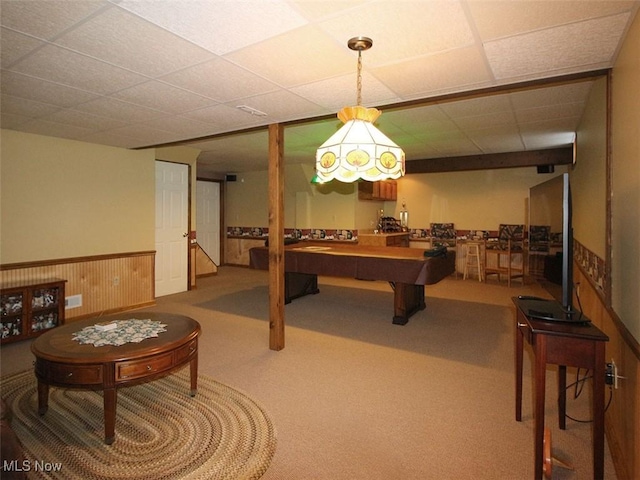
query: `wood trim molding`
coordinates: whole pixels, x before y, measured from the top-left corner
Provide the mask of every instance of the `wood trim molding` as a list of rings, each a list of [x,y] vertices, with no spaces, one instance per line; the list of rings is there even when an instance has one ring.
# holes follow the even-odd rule
[[[29,268],[67,264],[76,263],[81,263],[93,261],[118,259],[122,258],[131,257],[146,256],[151,255],[155,256],[156,250],[148,250],[150,251],[129,252],[98,255],[57,259],[24,262],[0,265],[0,271]]]

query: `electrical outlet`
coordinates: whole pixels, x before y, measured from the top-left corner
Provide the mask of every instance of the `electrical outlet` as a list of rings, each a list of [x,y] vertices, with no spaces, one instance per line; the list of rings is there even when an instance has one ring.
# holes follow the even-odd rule
[[[613,358],[610,363],[607,363],[605,371],[605,383],[608,385],[613,385],[614,389],[618,389],[619,379],[624,379],[624,377],[618,374],[618,368]]]
[[[614,381],[613,368],[613,364],[611,363],[607,363],[605,369],[605,383],[608,385],[613,385]]]

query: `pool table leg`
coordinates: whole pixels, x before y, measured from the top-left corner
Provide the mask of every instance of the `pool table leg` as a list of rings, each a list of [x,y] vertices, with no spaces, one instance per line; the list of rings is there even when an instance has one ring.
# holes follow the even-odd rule
[[[426,308],[424,292],[424,285],[408,284],[397,282],[391,284],[394,290],[394,311],[393,324],[400,325],[405,325],[410,317],[415,313]]]

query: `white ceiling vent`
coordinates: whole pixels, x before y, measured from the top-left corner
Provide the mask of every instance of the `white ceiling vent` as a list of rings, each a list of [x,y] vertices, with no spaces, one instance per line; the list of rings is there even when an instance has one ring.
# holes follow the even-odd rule
[[[252,115],[256,116],[263,117],[267,116],[267,113],[258,110],[246,105],[240,105],[236,107],[236,108]]]

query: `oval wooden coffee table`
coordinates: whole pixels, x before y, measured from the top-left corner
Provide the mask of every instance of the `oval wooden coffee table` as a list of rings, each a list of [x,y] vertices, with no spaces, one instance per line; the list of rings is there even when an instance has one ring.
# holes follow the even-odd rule
[[[201,328],[198,322],[186,316],[158,313],[142,313],[138,312],[112,317],[95,318],[69,323],[54,329],[38,337],[31,345],[31,349],[36,358],[34,371],[38,381],[38,406],[40,415],[44,415],[48,408],[49,386],[79,389],[104,390],[104,414],[105,444],[112,444],[115,438],[115,420],[118,388],[135,385],[155,380],[171,373],[189,363],[190,367],[191,397],[197,392],[198,338]],[[121,346],[82,344],[73,339],[73,334],[87,327],[110,320],[123,320],[132,318],[153,320],[166,325],[166,331],[159,333],[157,337],[147,338],[138,343],[126,343]]]

